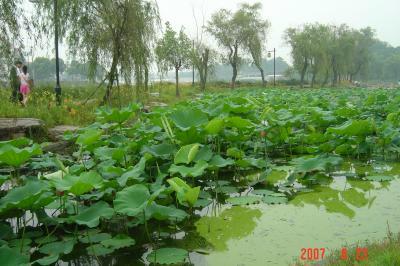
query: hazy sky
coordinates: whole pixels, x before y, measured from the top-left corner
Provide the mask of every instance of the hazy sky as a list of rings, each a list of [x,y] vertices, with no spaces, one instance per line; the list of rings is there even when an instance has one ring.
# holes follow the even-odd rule
[[[248,3],[261,2],[263,5],[263,16],[271,22],[271,26],[267,46],[270,50],[276,46],[278,55],[283,56],[286,60],[289,56],[289,48],[282,42],[282,35],[286,28],[291,27],[295,27],[305,23],[311,23],[316,22],[334,24],[338,24],[345,23],[356,28],[360,28],[370,26],[376,30],[379,39],[386,41],[395,46],[400,46],[400,0],[267,0],[253,1],[249,0]],[[238,0],[158,0],[158,3],[163,21],[170,21],[173,26],[178,30],[183,25],[190,34],[194,36],[196,30],[193,14],[193,8],[200,24],[203,12],[207,20],[214,11],[223,8],[235,10],[240,2],[245,2]]]
[[[295,27],[305,23],[319,22],[321,23],[338,24],[345,23],[353,27],[358,28],[370,26],[376,30],[377,37],[389,43],[394,46],[400,46],[400,0],[259,0],[263,5],[263,16],[271,22],[271,28],[269,34],[267,46],[268,49],[277,48],[277,55],[289,59],[289,48],[282,42],[282,36],[285,29],[289,27]],[[173,27],[178,31],[183,25],[187,32],[191,37],[195,37],[196,30],[195,23],[193,16],[193,9],[195,13],[200,27],[204,16],[206,21],[210,18],[211,14],[219,9],[223,8],[235,10],[240,2],[246,2],[253,3],[258,1],[222,0],[157,0],[163,22],[170,21]],[[50,51],[41,51],[36,54],[48,55],[52,53],[51,49]],[[62,49],[62,55],[65,56],[65,49]],[[212,38],[206,37],[209,41]]]

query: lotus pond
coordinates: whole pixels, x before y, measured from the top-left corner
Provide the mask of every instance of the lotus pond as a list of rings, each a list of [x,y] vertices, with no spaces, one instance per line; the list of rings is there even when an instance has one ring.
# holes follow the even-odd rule
[[[53,264],[88,265],[143,265],[150,264],[239,265],[285,265],[299,257],[301,248],[340,248],[342,244],[385,237],[388,224],[396,233],[400,227],[398,204],[400,197],[399,162],[400,144],[400,89],[290,90],[263,90],[237,91],[227,94],[207,95],[201,99],[143,113],[138,105],[133,104],[122,109],[101,108],[97,112],[97,122],[75,133],[66,134],[65,139],[74,143],[72,151],[61,154],[42,153],[44,144],[37,144],[28,139],[17,139],[0,143],[1,174],[0,179],[0,260],[3,265],[49,265]]]

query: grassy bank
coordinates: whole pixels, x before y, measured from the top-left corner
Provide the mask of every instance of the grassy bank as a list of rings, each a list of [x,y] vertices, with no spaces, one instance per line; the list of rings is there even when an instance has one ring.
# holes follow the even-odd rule
[[[55,98],[52,85],[44,85],[42,84],[35,87],[32,91],[27,107],[23,107],[19,104],[15,104],[10,101],[11,89],[0,89],[0,117],[5,118],[19,118],[26,117],[42,119],[48,127],[64,124],[81,126],[89,124],[93,122],[95,118],[95,111],[99,106],[105,91],[105,87],[99,88],[95,84],[81,85],[63,84],[63,103],[60,107],[55,104]],[[175,95],[175,85],[170,83],[152,85],[149,92],[143,93],[140,100],[145,105],[150,105],[160,103],[171,105],[178,102],[196,98],[201,92],[198,86],[192,87],[192,84],[181,84],[180,89],[181,95],[178,99]],[[120,89],[114,88],[111,101],[111,105],[115,107],[128,105],[129,103],[137,101],[136,91],[134,87],[121,86]],[[209,87],[206,93],[211,93],[229,91],[228,84],[214,84]]]

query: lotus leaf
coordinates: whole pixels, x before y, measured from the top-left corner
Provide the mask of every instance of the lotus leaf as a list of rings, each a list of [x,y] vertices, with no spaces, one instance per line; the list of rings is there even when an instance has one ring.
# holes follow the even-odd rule
[[[84,133],[80,134],[76,141],[77,144],[81,146],[90,146],[95,143],[99,141],[101,137],[102,133],[102,131],[97,129],[87,129]]]
[[[177,164],[188,164],[192,162],[195,158],[199,150],[200,144],[196,144],[198,143],[194,144],[188,145],[182,147],[176,154],[174,159],[174,163]]]
[[[117,193],[114,202],[114,208],[116,212],[130,216],[135,217],[142,213],[145,209],[150,198],[150,194],[148,188],[143,185],[135,185],[128,187]]]
[[[101,244],[107,248],[118,249],[129,247],[135,245],[135,240],[126,235],[118,235],[110,239],[109,239],[101,241]]]
[[[181,108],[173,112],[170,116],[171,119],[178,128],[184,131],[186,131],[193,127],[197,127],[206,124],[208,121],[207,115],[201,111],[197,109],[193,109],[189,107],[184,107],[186,108]]]
[[[181,179],[177,177],[167,180],[167,181],[171,186],[174,190],[176,192],[178,201],[182,204],[185,202],[189,203],[190,206],[194,206],[198,198],[200,191],[200,187],[191,188],[186,182]]]
[[[85,225],[89,227],[89,228],[93,228],[98,226],[101,218],[109,219],[114,215],[114,211],[107,203],[103,201],[100,201],[96,203],[80,212],[78,215],[70,217],[70,220],[80,225]]]
[[[183,166],[171,165],[169,172],[173,174],[178,173],[183,177],[198,177],[204,174],[204,173],[208,166],[207,162],[201,161],[199,161],[192,167]]]
[[[188,251],[184,250],[185,249],[173,248],[160,248],[162,249],[155,250],[152,252],[147,256],[147,260],[151,263],[160,264],[180,264],[185,262],[189,255]]]
[[[84,194],[93,190],[94,189],[98,189],[102,187],[103,183],[103,179],[98,173],[94,171],[84,172],[79,176],[67,175],[62,179],[56,179],[52,181],[52,182],[58,191],[68,191],[73,194],[77,196]]]
[[[9,144],[0,147],[0,162],[14,167],[19,167],[34,156],[42,154],[42,152],[41,147],[37,144],[32,145],[31,147],[23,148],[18,148],[13,146]]]

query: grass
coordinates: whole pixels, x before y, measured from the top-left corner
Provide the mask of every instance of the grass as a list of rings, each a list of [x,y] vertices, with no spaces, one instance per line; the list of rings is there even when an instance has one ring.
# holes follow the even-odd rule
[[[309,263],[299,262],[294,265],[300,266],[313,265],[336,266],[351,266],[355,265],[364,266],[396,266],[400,265],[400,233],[397,235],[393,235],[389,230],[388,236],[384,240],[373,242],[360,243],[346,247],[347,251],[348,258],[346,260],[341,258],[342,254],[342,249],[334,251],[332,254],[327,257],[322,261],[314,263]],[[365,248],[367,251],[367,257],[365,257],[365,253],[359,248]],[[359,249],[359,256],[357,259],[357,249]]]
[[[37,118],[43,120],[48,128],[58,125],[67,125],[84,126],[93,122],[95,118],[95,111],[99,107],[106,88],[99,88],[94,84],[77,85],[69,84],[63,84],[63,103],[60,107],[55,104],[55,98],[52,85],[41,84],[36,86],[32,91],[27,107],[23,107],[19,104],[15,104],[9,101],[11,93],[11,89],[0,89],[0,117],[5,118]],[[180,89],[181,95],[178,99],[175,95],[175,85],[172,83],[157,83],[149,87],[149,92],[143,94],[141,101],[144,105],[150,105],[158,102],[172,105],[178,102],[196,98],[201,92],[197,85],[193,87],[191,84],[181,84]],[[115,107],[124,106],[136,101],[136,91],[134,87],[122,86],[119,88],[114,88],[111,101],[111,106]],[[225,92],[230,90],[228,84],[218,83],[209,85],[207,93]],[[149,93],[159,93],[159,96],[153,96]],[[249,87],[250,83],[241,85]]]

